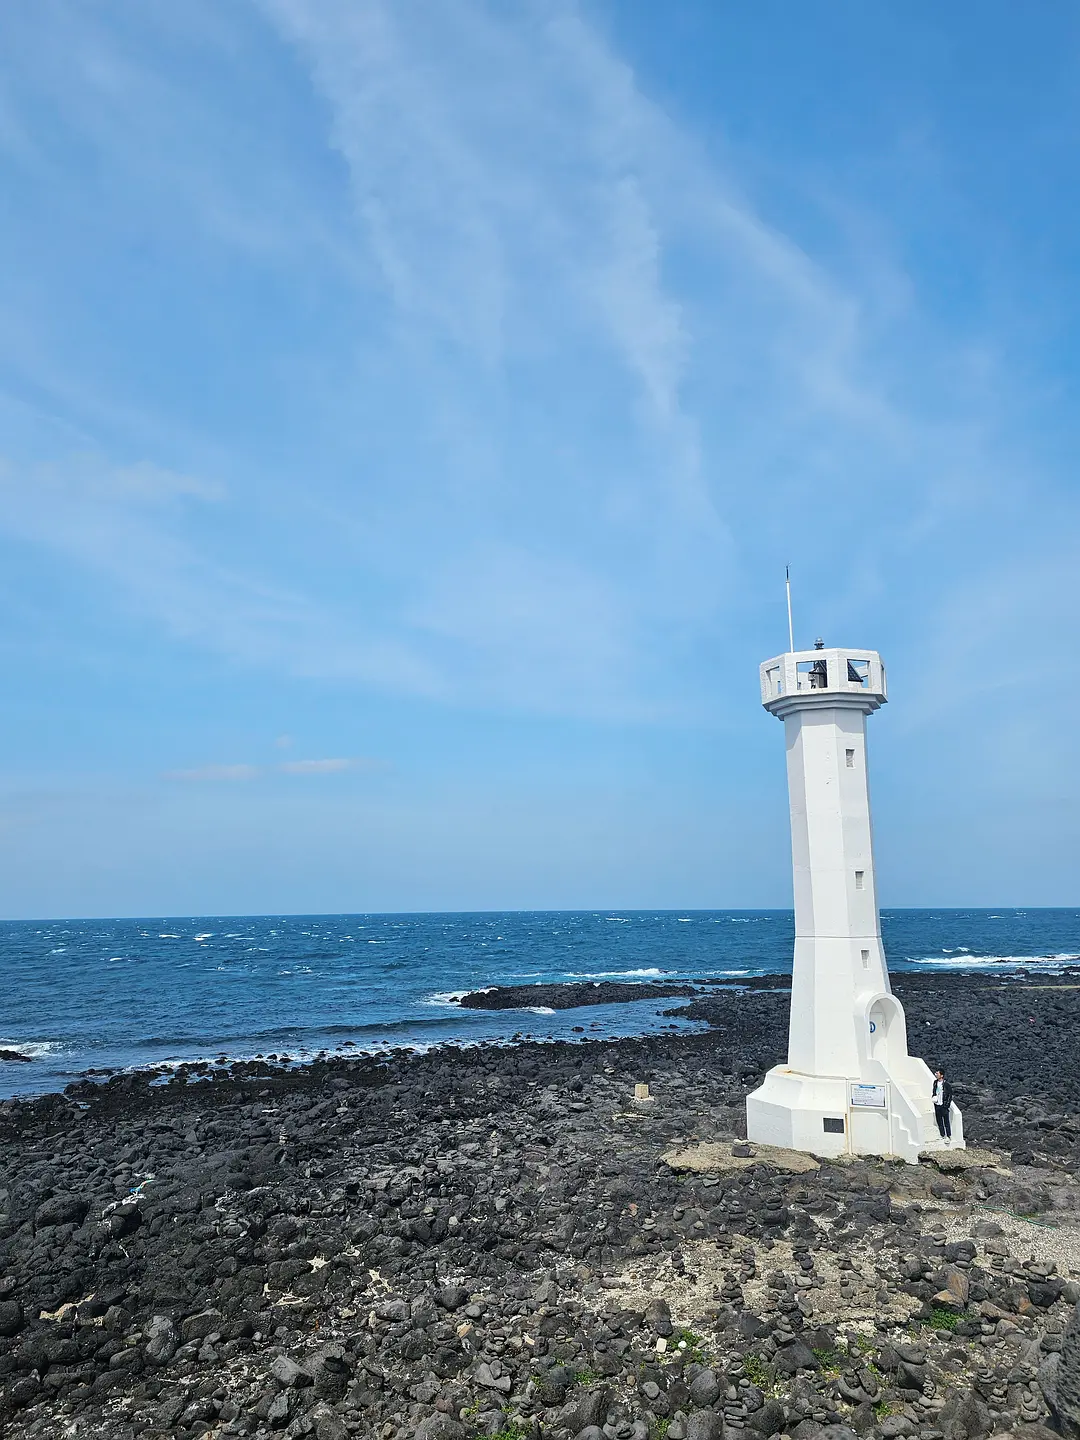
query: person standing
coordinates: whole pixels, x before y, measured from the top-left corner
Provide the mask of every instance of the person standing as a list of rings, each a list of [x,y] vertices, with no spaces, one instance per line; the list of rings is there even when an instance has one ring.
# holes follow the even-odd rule
[[[932,1098],[939,1133],[942,1138],[951,1139],[951,1123],[952,1087],[942,1070],[938,1069],[935,1074]]]

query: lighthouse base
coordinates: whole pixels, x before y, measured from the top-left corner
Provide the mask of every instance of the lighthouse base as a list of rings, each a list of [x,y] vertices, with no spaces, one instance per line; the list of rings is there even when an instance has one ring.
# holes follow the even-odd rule
[[[925,1151],[964,1147],[962,1114],[954,1105],[951,1112],[952,1140],[940,1137],[929,1098],[923,1103],[915,1097],[931,1093],[932,1075],[923,1061],[908,1058],[912,1074],[901,1077],[876,1076],[866,1083],[844,1077],[807,1075],[779,1065],[768,1071],[763,1084],[746,1098],[747,1138],[754,1142],[830,1157],[861,1154],[893,1157],[914,1164]]]

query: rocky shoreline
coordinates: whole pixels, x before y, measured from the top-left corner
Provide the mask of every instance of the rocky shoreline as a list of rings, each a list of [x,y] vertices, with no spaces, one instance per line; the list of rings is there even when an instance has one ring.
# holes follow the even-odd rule
[[[743,1097],[782,1052],[788,1001],[782,989],[717,990],[682,1007],[711,1025],[706,1033],[335,1059],[289,1070],[262,1061],[81,1081],[61,1095],[0,1103],[0,1428],[6,1437],[268,1437],[551,1440],[851,1440],[851,1436],[964,1440],[1041,1425],[1080,1423],[1080,1336],[1067,1328],[1080,1290],[1080,992],[1069,976],[999,981],[946,973],[897,977],[914,1050],[951,1068],[973,1148],[914,1166],[878,1161],[827,1163],[743,1145]],[[654,1098],[636,1104],[633,1086],[645,1080]]]

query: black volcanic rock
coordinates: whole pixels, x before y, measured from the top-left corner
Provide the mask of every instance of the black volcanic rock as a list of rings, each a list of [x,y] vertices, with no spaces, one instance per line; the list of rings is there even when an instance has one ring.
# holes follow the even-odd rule
[[[600,981],[589,983],[546,984],[497,987],[464,995],[458,1002],[462,1007],[480,1010],[501,1010],[540,1007],[552,1010],[563,1010],[587,1006],[622,1003],[678,997],[692,997],[699,993],[694,985],[656,981],[636,983]]]
[[[980,976],[898,976],[914,1052],[949,1063],[971,1137],[1031,1162],[944,1172],[947,1158],[913,1167],[868,1159],[791,1176],[762,1161],[724,1174],[673,1171],[661,1158],[675,1146],[743,1138],[746,1091],[785,1053],[788,977],[753,986],[708,986],[712,1030],[642,1038],[356,1055],[285,1068],[277,1059],[188,1068],[173,1081],[150,1085],[151,1072],[77,1083],[66,1095],[0,1103],[0,1426],[6,1440],[79,1433],[107,1440],[288,1435],[330,1440],[369,1435],[475,1440],[482,1434],[642,1438],[665,1429],[677,1439],[776,1435],[972,1440],[985,1426],[1031,1440],[1048,1410],[1036,1377],[1041,1363],[1060,1419],[1074,1413],[1075,1282],[1021,1256],[1004,1225],[960,1215],[977,1203],[995,1212],[1067,1214],[1080,1203],[1080,991]],[[967,1307],[943,1333],[931,1301],[951,1265],[971,1283]],[[871,1333],[834,1314],[836,1272]],[[938,1230],[940,1197],[957,1206],[957,1231]],[[655,1103],[633,1107],[634,1083],[648,1080]],[[634,1002],[661,988],[633,985]]]

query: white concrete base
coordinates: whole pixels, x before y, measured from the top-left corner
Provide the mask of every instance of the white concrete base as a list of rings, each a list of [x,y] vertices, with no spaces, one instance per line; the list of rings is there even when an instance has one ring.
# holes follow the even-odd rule
[[[922,1061],[909,1059],[912,1076],[896,1077],[872,1076],[865,1083],[887,1085],[888,1105],[883,1109],[854,1108],[850,1103],[851,1080],[843,1077],[810,1076],[781,1065],[770,1070],[761,1086],[746,1098],[747,1136],[753,1142],[830,1157],[861,1154],[896,1157],[917,1164],[921,1152],[964,1147],[962,1113],[954,1106],[952,1112],[953,1139],[947,1143],[938,1134],[930,1095],[930,1071]]]

